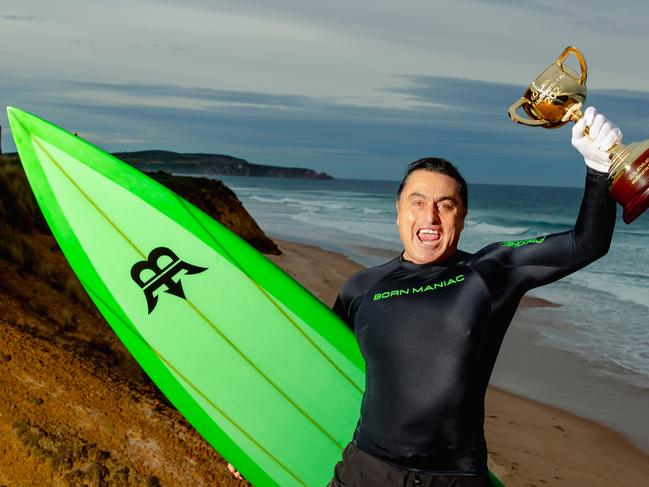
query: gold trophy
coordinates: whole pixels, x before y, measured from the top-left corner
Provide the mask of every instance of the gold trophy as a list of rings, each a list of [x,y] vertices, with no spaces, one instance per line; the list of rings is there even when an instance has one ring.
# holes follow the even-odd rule
[[[570,46],[565,49],[553,64],[543,71],[529,86],[524,95],[509,108],[508,115],[514,122],[531,126],[541,126],[547,128],[558,128],[571,121],[576,122],[583,116],[581,108],[586,98],[586,87],[587,67],[583,55],[577,48]],[[608,151],[611,162],[608,179],[610,195],[623,206],[623,221],[629,224],[649,208],[649,139],[627,145],[616,144]],[[581,74],[576,73],[563,64],[570,54],[573,54],[579,63]],[[521,107],[527,116],[520,116],[518,112]]]

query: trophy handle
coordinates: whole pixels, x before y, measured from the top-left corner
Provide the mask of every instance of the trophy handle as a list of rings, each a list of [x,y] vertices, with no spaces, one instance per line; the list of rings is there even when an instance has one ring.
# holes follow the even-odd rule
[[[573,46],[567,46],[561,54],[557,59],[556,62],[566,74],[570,75],[570,72],[565,70],[563,66],[564,62],[571,53],[575,56],[578,61],[580,66],[581,74],[580,80],[577,80],[581,86],[584,86],[587,76],[587,67],[585,59],[581,52],[577,48]]]
[[[530,118],[526,117],[524,118],[519,116],[517,112],[519,108],[530,104],[530,100],[524,97],[522,97],[509,107],[508,112],[509,116],[514,122],[530,126],[540,126],[547,125],[551,122],[544,120],[537,120]]]

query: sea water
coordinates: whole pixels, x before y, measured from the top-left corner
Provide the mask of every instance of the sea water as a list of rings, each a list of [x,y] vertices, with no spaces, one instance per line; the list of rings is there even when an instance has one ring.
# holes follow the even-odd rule
[[[611,250],[606,256],[585,268],[557,282],[534,290],[531,294],[561,304],[559,308],[538,309],[542,325],[535,331],[546,344],[582,357],[599,370],[649,391],[649,211],[630,225],[623,224],[620,208]],[[399,182],[371,180],[310,180],[267,178],[219,177],[232,189],[265,232],[277,238],[312,244],[343,253],[363,265],[370,266],[386,261],[402,249],[396,228],[395,193]],[[470,184],[469,210],[459,247],[470,253],[496,241],[524,239],[570,230],[578,214],[583,188],[567,188]]]

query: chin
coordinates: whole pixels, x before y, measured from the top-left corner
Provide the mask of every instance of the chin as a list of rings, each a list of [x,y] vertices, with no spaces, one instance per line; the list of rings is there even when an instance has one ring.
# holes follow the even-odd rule
[[[412,255],[416,255],[420,260],[424,260],[429,261],[435,260],[440,257],[444,254],[444,249],[437,247],[429,249],[423,249]]]
[[[444,253],[437,251],[433,253],[418,253],[413,255],[417,262],[421,264],[426,264],[431,263],[435,261],[440,258]]]
[[[442,255],[443,254],[440,254],[433,256],[422,259],[422,262],[426,264],[433,263],[438,260],[439,260]]]

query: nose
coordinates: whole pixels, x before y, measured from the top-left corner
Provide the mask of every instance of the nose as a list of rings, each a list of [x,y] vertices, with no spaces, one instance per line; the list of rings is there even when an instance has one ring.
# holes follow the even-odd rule
[[[427,205],[426,210],[425,218],[427,224],[436,224],[440,223],[440,219],[439,212],[437,206],[434,201]]]

